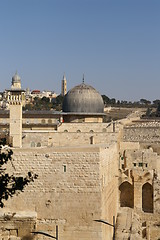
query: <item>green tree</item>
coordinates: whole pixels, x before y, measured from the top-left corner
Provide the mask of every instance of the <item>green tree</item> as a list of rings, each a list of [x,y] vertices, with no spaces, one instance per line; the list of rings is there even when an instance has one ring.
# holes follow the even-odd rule
[[[60,104],[62,105],[64,97],[62,95],[58,95],[56,98],[56,103],[57,105]]]
[[[160,103],[159,103],[156,110],[156,116],[159,117],[160,117]]]
[[[13,151],[9,148],[1,145],[0,148],[0,207],[3,208],[4,206],[4,202],[6,199],[7,201],[9,197],[12,197],[17,193],[23,192],[25,186],[34,181],[38,176],[38,175],[31,173],[33,172],[28,172],[28,173],[25,177],[21,176],[10,175],[7,171],[5,167],[8,162],[8,161],[12,161],[12,157]]]
[[[109,104],[110,102],[110,98],[105,95],[102,95],[102,96],[104,103],[105,104]]]
[[[116,104],[116,100],[117,99],[113,98],[111,99],[110,100],[111,105],[112,104]]]
[[[159,106],[157,105],[160,104],[160,100],[158,99],[157,99],[153,101],[153,103],[155,106]]]
[[[62,95],[58,95],[56,98],[55,100],[54,98],[53,104],[53,108],[54,108],[58,111],[62,110],[62,106],[64,97]]]
[[[127,101],[123,100],[121,102],[122,105],[126,105],[129,104]]]
[[[23,107],[23,110],[33,110],[33,104],[29,104],[31,103],[27,104]]]
[[[144,99],[140,99],[140,103],[146,105],[151,104],[151,101]]]
[[[49,103],[50,101],[50,99],[46,97],[43,97],[39,100],[43,103]]]

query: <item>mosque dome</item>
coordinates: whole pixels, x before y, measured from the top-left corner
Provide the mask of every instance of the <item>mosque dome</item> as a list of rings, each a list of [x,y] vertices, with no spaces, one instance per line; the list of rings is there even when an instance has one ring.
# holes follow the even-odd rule
[[[17,73],[17,71],[14,76],[12,78],[12,84],[16,83],[20,83],[21,81],[21,79]]]
[[[104,111],[104,105],[103,100],[100,94],[91,86],[84,84],[84,81],[83,83],[77,86],[76,86],[69,91],[68,92],[64,97],[63,105],[62,110],[63,108],[63,112],[84,113],[103,113]]]

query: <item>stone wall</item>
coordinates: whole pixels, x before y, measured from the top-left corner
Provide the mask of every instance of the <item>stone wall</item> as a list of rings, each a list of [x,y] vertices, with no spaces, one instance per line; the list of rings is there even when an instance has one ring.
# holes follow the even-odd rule
[[[102,132],[106,133],[104,132],[113,132],[113,123],[97,123],[99,124],[95,123],[62,123],[58,128],[58,132],[63,132],[67,130],[69,132],[77,132],[78,130],[85,133],[86,132],[98,132],[98,133]],[[118,130],[118,126],[116,124],[116,130]]]
[[[24,238],[25,239],[30,239],[25,237],[33,235],[31,233],[33,230],[34,232],[36,228],[37,214],[34,212],[13,212],[9,212],[1,210],[0,215],[0,239],[3,240],[19,240]]]
[[[121,151],[132,149],[140,149],[140,145],[139,142],[120,142],[120,147]]]
[[[160,202],[159,198],[160,194],[158,188],[159,190],[159,179],[160,173],[159,169],[160,161],[160,156],[150,148],[151,149],[127,149],[120,153],[119,164],[121,173],[121,182],[119,182],[120,187],[120,191],[125,194],[125,203],[127,198],[126,194],[125,189],[131,192],[131,187],[135,188],[134,189],[134,208],[137,209],[145,211],[147,205],[148,210],[147,211],[151,212],[148,207],[153,208],[153,211],[155,213],[159,212],[159,206]],[[123,186],[123,184],[125,188],[123,192],[120,186]],[[151,206],[152,204],[149,204],[153,201],[153,207]],[[153,187],[153,195],[151,192]],[[145,193],[148,197],[146,199],[145,195]],[[150,198],[149,200],[149,191],[151,194],[150,193]],[[151,202],[147,202],[147,201],[147,200]],[[127,186],[128,183],[128,188]]]
[[[147,239],[155,240],[159,239],[160,235],[159,218],[159,214],[151,214],[147,213],[147,214],[142,212],[140,213],[138,213],[140,217],[142,224],[142,226],[143,232],[145,228],[146,230],[146,235]]]
[[[114,214],[116,216],[117,206],[113,206],[117,203],[117,198],[115,183],[115,170],[117,148],[115,146],[111,147],[102,148],[90,146],[85,148],[68,147],[54,148],[24,149],[14,149],[14,160],[13,165],[8,166],[9,172],[16,172],[18,174],[25,174],[30,170],[39,175],[38,178],[35,182],[28,185],[23,193],[21,193],[6,202],[6,208],[15,212],[20,211],[33,211],[37,212],[37,230],[47,232],[53,236],[55,233],[55,225],[59,225],[59,239],[74,240],[80,239],[85,240],[96,240],[111,239],[112,228],[107,229],[109,238],[104,237],[103,230],[107,230],[101,224],[94,222],[94,219],[101,219],[102,217],[111,222]],[[103,202],[104,209],[102,213],[102,203]]]
[[[33,147],[44,147],[51,146],[49,147],[56,146],[75,146],[93,144],[100,144],[104,143],[105,144],[111,142],[115,142],[117,138],[117,133],[104,133],[88,132],[84,133],[80,132],[64,132],[48,131],[25,130],[27,131],[23,131],[23,138],[22,143],[24,148]]]
[[[125,127],[123,131],[123,141],[128,142],[144,142],[149,143],[156,142],[160,142],[160,127],[138,127],[134,126],[136,127]]]
[[[110,146],[106,155],[106,151],[101,151],[100,155],[101,161],[101,168],[100,168],[102,183],[102,212],[101,219],[102,219],[111,224],[113,224],[113,218],[114,216],[116,220],[116,217],[118,209],[118,187],[117,189],[118,183],[118,166],[117,149],[117,145],[115,144],[112,146]],[[109,240],[110,239],[112,239],[113,229],[114,228],[105,224],[104,224],[102,225],[103,231],[103,239],[107,239],[107,235]]]
[[[22,107],[20,103],[16,104],[17,103],[10,105],[10,128],[9,126],[10,132],[10,137],[14,138],[13,139],[13,144],[12,142],[13,147],[22,147]]]
[[[139,149],[135,150],[135,149],[133,150],[125,150],[126,166],[127,169],[146,169],[150,170],[157,169],[160,162],[158,157],[157,154],[150,149]],[[123,161],[122,159],[121,162]]]

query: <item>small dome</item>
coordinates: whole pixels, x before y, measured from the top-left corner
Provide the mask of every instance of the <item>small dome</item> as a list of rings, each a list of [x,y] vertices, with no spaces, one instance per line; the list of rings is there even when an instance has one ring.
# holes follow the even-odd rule
[[[90,113],[103,113],[104,111],[104,105],[103,100],[100,94],[91,86],[90,86],[83,83],[77,86],[76,86],[69,91],[68,92],[65,96],[64,98],[63,105],[62,110],[63,108],[63,112]]]
[[[20,83],[21,81],[21,79],[17,73],[17,71],[14,76],[12,78],[12,84],[15,83]]]

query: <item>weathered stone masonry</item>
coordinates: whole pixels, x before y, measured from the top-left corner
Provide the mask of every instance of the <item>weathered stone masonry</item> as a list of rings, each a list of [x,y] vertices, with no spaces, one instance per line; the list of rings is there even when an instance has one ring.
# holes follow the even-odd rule
[[[69,148],[55,148],[33,149],[32,151],[29,149],[18,149],[14,150],[14,169],[10,164],[9,168],[11,172],[16,170],[16,174],[25,174],[29,169],[38,174],[38,180],[26,187],[25,192],[9,200],[5,206],[13,211],[31,211],[37,213],[37,230],[44,230],[50,233],[54,234],[55,230],[55,225],[58,224],[60,232],[61,239],[75,239],[83,239],[87,240],[92,239],[103,239],[104,232],[101,225],[94,222],[93,220],[107,217],[109,221],[112,221],[113,215],[115,216],[117,212],[117,199],[116,182],[113,177],[116,173],[114,171],[116,164],[116,154],[117,150],[116,145],[110,149],[106,147],[100,148],[96,147],[76,148],[71,147]],[[113,228],[107,229],[109,239],[111,238]],[[112,201],[113,208],[109,207]],[[115,200],[113,205],[113,199]]]

